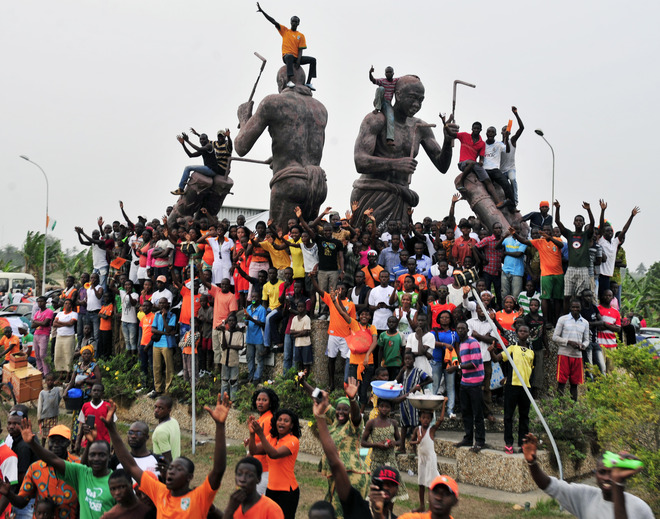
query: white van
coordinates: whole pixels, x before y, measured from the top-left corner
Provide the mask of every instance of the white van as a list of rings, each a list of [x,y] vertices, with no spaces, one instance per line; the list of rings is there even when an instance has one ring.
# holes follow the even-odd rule
[[[0,292],[6,294],[8,291],[13,293],[15,289],[19,289],[21,293],[26,294],[29,288],[32,289],[32,293],[35,294],[36,283],[34,276],[26,273],[22,273],[0,272]]]

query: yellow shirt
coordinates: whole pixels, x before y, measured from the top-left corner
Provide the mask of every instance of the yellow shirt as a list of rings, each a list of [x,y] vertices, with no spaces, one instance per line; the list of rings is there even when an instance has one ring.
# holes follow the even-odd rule
[[[264,284],[262,298],[263,301],[268,301],[268,307],[272,310],[280,307],[281,305],[279,300],[280,292],[280,288],[283,283],[280,279],[274,284],[268,282]]]
[[[289,250],[291,257],[291,266],[294,272],[293,275],[294,279],[304,278],[305,272],[304,268],[303,257],[301,248],[297,247],[290,247]],[[290,243],[301,244],[301,239],[299,238],[297,242],[291,238],[287,238]]]
[[[281,250],[275,249],[271,243],[267,241],[259,242],[259,246],[269,253],[273,267],[279,270],[286,268],[291,266],[291,258],[288,253],[287,249]]]
[[[301,33],[297,31],[294,31],[280,24],[278,31],[282,37],[282,55],[290,54],[298,58],[298,49],[306,49],[306,43],[305,36]]]
[[[503,362],[507,362],[511,356],[512,357],[527,387],[531,387],[530,383],[530,379],[534,363],[534,351],[530,348],[524,348],[518,345],[510,345],[503,356]],[[522,386],[521,382],[516,373],[512,369],[512,377],[511,384],[514,386]]]

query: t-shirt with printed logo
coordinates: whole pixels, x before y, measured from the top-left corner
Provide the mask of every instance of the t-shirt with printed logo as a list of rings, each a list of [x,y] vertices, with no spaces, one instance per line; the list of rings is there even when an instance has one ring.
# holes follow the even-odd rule
[[[340,251],[343,252],[343,246],[341,242],[333,238],[327,239],[321,236],[316,236],[315,241],[318,246],[319,271],[336,271],[339,269],[338,262],[338,255]]]
[[[593,231],[590,227],[588,230],[580,232],[564,229],[562,235],[568,240],[568,259],[570,267],[583,268],[589,268],[590,264],[589,250],[593,234]]]
[[[80,509],[80,519],[99,519],[103,514],[111,509],[116,502],[110,493],[108,482],[111,472],[102,477],[95,477],[91,468],[77,463],[65,462],[65,470],[64,475],[58,474],[58,476],[75,489],[79,497]]]

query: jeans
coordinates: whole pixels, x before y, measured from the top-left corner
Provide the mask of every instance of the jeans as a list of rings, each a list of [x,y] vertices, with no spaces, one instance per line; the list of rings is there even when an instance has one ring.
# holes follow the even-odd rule
[[[48,343],[49,335],[38,335],[34,334],[33,337],[33,344],[37,365],[37,369],[42,372],[44,376],[50,371],[48,365],[46,361],[48,350]]]
[[[503,171],[501,172],[507,177],[511,184],[513,190],[516,206],[518,203],[518,186],[516,178],[516,170],[517,169],[513,168],[509,170]]]
[[[456,392],[455,381],[455,377],[456,373],[449,373],[445,372],[445,382],[448,401],[447,406],[447,411],[450,414],[455,413],[456,409],[455,408]]]
[[[187,166],[184,170],[178,187],[181,189],[184,189],[189,177],[192,172],[196,172],[208,177],[215,177],[218,173],[208,167],[203,165],[198,166]]]
[[[384,98],[385,89],[381,85],[376,89],[376,93],[374,101],[374,107],[382,112],[385,117],[386,123],[386,140],[394,140],[394,115],[391,101]]]
[[[151,380],[149,371],[151,366],[153,365],[153,347],[151,343],[147,345],[139,345],[138,351],[139,355],[140,363],[141,370],[146,383],[151,388]]]
[[[498,306],[502,306],[502,280],[501,275],[493,275],[486,272],[482,272],[482,277],[486,284],[486,289],[490,291],[491,289],[491,283],[494,288],[494,292]],[[521,282],[522,284],[522,277]]]
[[[517,301],[518,296],[522,290],[523,286],[523,276],[517,276],[506,272],[502,272],[501,283],[501,293],[502,299],[508,295],[512,295]]]
[[[492,374],[492,361],[483,361],[484,371],[484,380],[482,388],[483,406],[483,411],[485,416],[487,417],[492,414],[492,397],[491,392],[490,385]]]
[[[461,394],[460,397],[461,401],[462,417],[465,432],[463,440],[472,444],[474,438],[476,445],[484,446],[485,440],[485,429],[483,413],[482,389],[480,385],[472,386],[461,385],[460,390]]]
[[[84,326],[90,323],[88,316],[89,315],[86,311],[85,313],[79,315],[77,322],[76,328],[77,342],[78,348],[81,345],[84,333]]]
[[[100,319],[98,311],[93,311],[87,313],[89,323],[92,327],[93,336],[95,341],[98,346],[99,342],[99,337]]]
[[[35,500],[34,498],[29,500],[27,505],[21,509],[14,507],[13,509],[15,513],[15,519],[32,519],[34,511]]]
[[[260,381],[263,370],[265,348],[263,344],[246,344],[246,356],[248,368],[248,381]]]
[[[522,386],[513,386],[507,384],[504,389],[504,436],[506,446],[513,446],[513,417],[517,406],[518,408],[519,418],[518,441],[518,445],[522,446],[524,437],[529,431],[529,418],[530,402],[526,395]]]
[[[310,64],[308,79],[307,83],[311,82],[311,79],[316,77],[316,58],[309,56],[302,56],[300,60],[300,65]],[[287,73],[287,78],[292,79],[294,75],[294,65],[298,59],[291,54],[287,54],[283,56],[283,61],[286,65]]]
[[[492,182],[498,184],[502,189],[506,198],[513,202],[515,197],[511,184],[506,176],[497,168],[493,169],[485,170],[492,181]]]
[[[431,361],[433,384],[433,395],[446,392],[448,400],[446,411],[449,415],[455,412],[455,373],[449,373],[444,370],[444,366],[442,361]],[[444,389],[443,386],[443,376],[444,378]]]
[[[130,323],[122,322],[122,332],[124,337],[126,349],[128,351],[137,351],[137,345],[138,323]]]
[[[584,354],[586,362],[590,365],[597,365],[602,374],[606,374],[606,367],[604,355],[601,346],[596,342],[590,341],[589,345],[585,351]],[[589,376],[593,381],[593,373]]]
[[[278,309],[270,310],[266,318],[264,330],[264,347],[271,347],[271,335],[274,326],[275,328],[278,324],[276,319],[279,315]],[[275,322],[272,321],[275,320]],[[278,336],[279,339],[279,333]]]
[[[284,339],[283,365],[283,374],[286,374],[289,369],[293,366],[293,341],[290,334],[285,334]]]
[[[98,268],[93,268],[93,273],[94,273],[98,274],[99,278],[99,285],[103,287],[104,291],[105,291],[107,287],[106,283],[109,270],[109,266],[106,265],[106,266]]]
[[[226,365],[222,365],[222,369],[221,376],[222,377],[221,394],[227,393],[232,401],[235,400],[236,392],[238,388],[239,366],[231,367]]]

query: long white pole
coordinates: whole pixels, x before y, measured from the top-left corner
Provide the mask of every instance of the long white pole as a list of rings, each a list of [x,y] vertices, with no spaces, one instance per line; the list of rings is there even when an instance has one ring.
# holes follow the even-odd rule
[[[190,300],[191,308],[190,313],[191,319],[190,323],[191,327],[190,331],[191,335],[192,354],[191,359],[191,386],[192,396],[191,400],[192,404],[192,443],[191,450],[193,454],[195,454],[196,448],[196,378],[197,372],[196,368],[195,337],[195,285],[194,260],[191,254],[189,263],[190,289],[191,298]]]
[[[22,154],[20,157],[38,167],[41,171],[44,177],[46,184],[46,216],[45,220],[44,243],[43,265],[42,272],[42,280],[41,295],[45,295],[46,275],[47,242],[48,221],[49,205],[49,185],[48,178],[45,172],[41,166],[27,157]]]
[[[554,438],[541,412],[527,387],[523,382],[522,387],[541,422],[546,432],[547,433],[556,457],[559,471],[559,478],[563,481],[563,469],[560,455]],[[508,354],[508,353],[496,326],[491,319],[481,299],[474,288],[470,287],[472,293],[490,325],[495,337],[503,349],[508,361],[518,377],[521,382],[523,379],[513,359]]]

